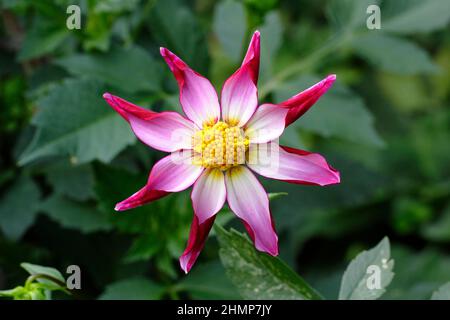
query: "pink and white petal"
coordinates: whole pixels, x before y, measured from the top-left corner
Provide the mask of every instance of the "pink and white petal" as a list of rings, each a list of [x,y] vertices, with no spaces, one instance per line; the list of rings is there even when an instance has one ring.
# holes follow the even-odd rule
[[[188,118],[192,120],[199,128],[202,128],[204,122],[217,122],[220,116],[220,107],[217,94],[210,81],[193,70],[182,60],[166,48],[161,48],[160,52],[174,75],[178,83],[180,94],[180,102],[184,111]]]
[[[283,133],[285,126],[285,119],[288,112],[288,108],[280,108],[280,106],[269,104],[264,104],[259,106],[245,127],[245,133],[251,143],[265,143],[278,138]]]
[[[316,102],[332,85],[336,79],[336,75],[333,74],[328,76],[324,79],[316,84],[305,90],[278,105],[289,107],[289,111],[286,120],[286,127],[294,122],[313,106]]]
[[[275,143],[268,143],[266,144],[251,145],[249,149],[249,160],[247,164],[250,169],[259,174],[265,177],[298,184],[308,184],[324,186],[332,184],[336,184],[340,182],[340,175],[338,171],[331,167],[321,155],[316,153],[312,153],[297,149],[279,146]]]
[[[278,239],[272,221],[271,214],[269,208],[269,202],[267,194],[262,186],[250,170],[244,166],[238,166],[228,170],[225,175],[225,179],[227,192],[227,200],[230,208],[244,223],[258,250],[269,253],[274,256],[278,254]]]
[[[169,192],[178,192],[186,189],[194,184],[203,171],[203,167],[194,163],[194,153],[190,150],[181,150],[172,153],[158,161],[153,167],[148,180],[148,184],[152,189],[161,190]]]
[[[192,163],[193,154],[191,150],[182,150],[173,153],[159,160],[153,167],[151,171],[146,185],[133,195],[116,205],[115,210],[120,211],[131,209],[151,202],[160,198],[172,192],[176,192],[184,190],[191,186],[196,181],[203,171],[202,167]]]
[[[185,250],[179,259],[180,265],[182,269],[185,273],[188,273],[194,264],[204,246],[204,245],[215,219],[215,215],[206,220],[202,223],[199,223],[198,217],[195,214],[193,220],[191,227],[188,241],[187,246]]]
[[[226,198],[226,190],[224,176],[223,172],[218,169],[206,169],[195,183],[191,195],[191,197],[195,214],[198,217],[200,225],[201,224],[214,215],[222,208]]]
[[[163,112],[159,113],[139,107],[125,100],[107,93],[103,95],[105,99],[124,119],[128,121],[133,131],[139,140],[151,147],[164,152],[173,152],[182,149],[192,149],[192,137],[197,129],[194,123],[175,112]]]
[[[146,144],[156,149],[167,152],[172,152],[183,149],[192,149],[192,137],[198,129],[196,127],[194,123],[175,112],[162,112],[151,120],[143,120],[132,115],[129,115],[130,123],[132,130],[139,139]]]
[[[248,49],[248,50],[241,66],[234,74],[225,81],[222,90],[221,99],[222,117],[224,121],[241,127],[245,125],[255,111],[258,103],[257,92],[257,83],[259,71],[260,51],[260,36],[258,31],[254,33]]]

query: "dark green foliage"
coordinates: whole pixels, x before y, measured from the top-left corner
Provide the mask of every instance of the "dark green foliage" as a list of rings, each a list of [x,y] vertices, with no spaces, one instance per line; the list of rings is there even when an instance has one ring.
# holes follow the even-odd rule
[[[81,298],[121,299],[190,298],[194,299],[287,298],[359,298],[412,299],[448,299],[450,275],[450,17],[449,0],[319,1],[276,0],[239,0],[27,1],[0,0],[1,14],[0,39],[0,290],[21,286],[28,275],[20,269],[20,262],[51,266],[63,273],[68,265],[77,264],[82,268]],[[328,74],[337,73],[337,83],[309,112],[286,131],[281,143],[320,153],[341,173],[342,184],[324,188],[296,185],[262,179],[267,191],[274,194],[270,204],[280,241],[280,260],[257,252],[243,234],[227,229],[242,227],[225,208],[215,221],[222,226],[213,230],[196,265],[187,277],[179,268],[178,258],[186,245],[193,214],[189,191],[171,195],[151,204],[125,212],[114,212],[114,205],[144,186],[152,165],[164,155],[138,142],[127,124],[101,97],[107,91],[155,111],[180,110],[176,83],[159,54],[159,46],[167,47],[208,78],[220,91],[223,81],[238,68],[253,30],[261,31],[261,72],[259,84],[259,102],[279,102],[314,84]],[[365,281],[364,268],[369,263],[377,263],[386,258],[388,280],[380,291],[369,293],[360,286]],[[381,30],[366,29],[367,5],[376,3],[381,4]],[[81,5],[81,30],[66,29],[66,9],[69,4]],[[43,291],[38,288],[36,297],[43,298]],[[391,258],[395,263],[393,280]]]

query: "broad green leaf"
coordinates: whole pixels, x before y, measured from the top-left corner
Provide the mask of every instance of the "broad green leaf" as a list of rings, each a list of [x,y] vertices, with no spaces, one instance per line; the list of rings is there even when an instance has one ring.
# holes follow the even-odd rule
[[[325,137],[336,137],[357,143],[380,147],[385,144],[374,128],[374,121],[373,117],[366,107],[362,99],[340,84],[338,76],[338,80],[328,92],[324,94],[308,112],[295,122],[294,127],[313,132]],[[282,87],[278,88],[275,92],[276,101],[283,101],[297,93],[307,88],[320,80],[317,76],[303,76],[285,83]]]
[[[379,0],[333,0],[328,2],[327,12],[327,16],[333,27],[333,29],[342,30],[351,30],[365,25],[366,20],[368,16],[366,12],[369,5],[377,5],[379,2]]]
[[[46,54],[53,53],[71,34],[64,24],[60,26],[53,23],[38,21],[33,28],[30,28],[29,32],[26,36],[23,44],[18,56],[18,60],[22,61],[39,57]]]
[[[252,243],[241,234],[233,230],[229,232],[221,227],[216,225],[215,229],[217,234],[220,246],[220,257],[229,277],[244,299],[304,300],[321,299],[320,295],[312,288],[299,276],[278,258],[257,251]]]
[[[146,278],[138,277],[117,281],[107,286],[105,290],[98,299],[101,300],[152,300],[159,299],[163,293],[163,288],[159,285],[151,281]]]
[[[72,161],[78,163],[84,163],[96,159],[106,162],[111,161],[123,148],[136,141],[127,123],[110,108],[102,98],[104,91],[103,87],[97,83],[90,80],[66,80],[37,102],[39,111],[31,122],[37,127],[36,134],[19,159],[19,164],[23,165],[39,158],[51,156],[70,156]]]
[[[41,203],[40,208],[45,214],[66,228],[78,230],[84,233],[87,233],[99,231],[106,231],[112,228],[110,221],[106,215],[92,207],[92,205],[79,203],[56,194],[51,196]]]
[[[431,298],[433,300],[450,300],[450,282],[448,282],[440,287],[434,292]]]
[[[0,228],[6,237],[11,240],[19,240],[33,223],[37,214],[40,195],[39,189],[30,177],[21,176],[13,184],[0,199]]]
[[[67,161],[65,162],[50,166],[46,171],[47,172],[47,178],[56,193],[68,196],[69,197],[74,200],[84,201],[94,196],[94,192],[93,188],[94,184],[94,177],[92,167],[90,164],[80,165],[72,165]]]
[[[140,91],[155,91],[160,88],[161,72],[161,68],[153,58],[143,49],[137,46],[128,48],[116,48],[106,53],[76,54],[58,59],[56,63],[64,68],[75,76],[86,77],[98,80],[126,92],[133,93]]]
[[[421,73],[433,73],[438,71],[438,67],[432,62],[430,57],[427,52],[414,43],[404,39],[384,34],[376,33],[368,33],[365,35],[353,38],[352,45],[358,55],[366,59],[375,66],[383,70],[401,74],[405,74],[409,75]]]
[[[446,0],[388,0],[381,11],[383,15],[385,6],[387,10],[391,9],[389,7],[395,6],[396,13],[385,19],[384,21],[382,17],[382,30],[405,34],[410,34],[420,32],[429,32],[443,28],[450,22],[450,2]]]
[[[349,264],[342,278],[339,296],[339,300],[373,300],[378,298],[385,292],[386,288],[390,283],[394,275],[392,271],[394,265],[394,261],[390,259],[390,246],[388,238],[386,236],[377,246],[367,251],[363,251]],[[371,278],[375,277],[380,275],[379,284],[376,280],[371,284]],[[381,285],[377,288],[377,284]],[[374,267],[374,270],[369,269]]]
[[[243,42],[247,27],[244,5],[240,2],[232,0],[225,0],[217,5],[215,9],[213,28],[216,35],[225,53],[236,63],[240,61],[243,49]]]

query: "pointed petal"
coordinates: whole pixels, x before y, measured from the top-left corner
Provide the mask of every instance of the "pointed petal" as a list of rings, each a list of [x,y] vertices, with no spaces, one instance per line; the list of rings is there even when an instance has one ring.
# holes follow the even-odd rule
[[[220,107],[216,91],[208,79],[207,79],[191,69],[187,64],[174,54],[164,47],[159,50],[175,77],[178,83],[180,94],[180,102],[184,111],[188,118],[192,120],[201,129],[204,122],[216,122],[220,116]]]
[[[239,166],[231,169],[226,172],[225,177],[228,204],[230,208],[239,218],[243,220],[248,231],[254,242],[257,249],[275,256],[278,254],[278,239],[273,225],[269,208],[269,202],[267,194],[259,182],[249,169],[244,166]]]
[[[195,183],[191,195],[191,197],[195,214],[198,217],[200,225],[201,224],[208,219],[213,216],[222,208],[226,198],[226,192],[224,176],[223,172],[218,169],[206,169]]]
[[[138,106],[119,97],[113,95],[109,93],[103,93],[103,97],[110,106],[117,112],[129,123],[129,115],[132,115],[143,120],[150,120],[155,117],[158,113]]]
[[[269,143],[250,146],[249,151],[249,156],[248,167],[257,173],[265,177],[289,182],[299,184],[308,184],[324,186],[332,184],[336,184],[340,182],[340,173],[331,167],[321,155],[297,149],[279,146],[275,143]]]
[[[316,102],[332,85],[336,79],[336,75],[333,74],[328,76],[324,79],[316,84],[283,102],[280,105],[289,107],[289,112],[286,118],[286,127],[294,122],[313,106]]]
[[[243,61],[242,65],[246,64],[250,64],[250,69],[251,77],[256,86],[258,84],[257,83],[259,75],[260,53],[260,33],[259,31],[255,31],[250,42],[249,46]]]
[[[265,143],[278,138],[283,133],[285,126],[285,119],[288,112],[288,108],[280,108],[280,106],[269,104],[264,104],[259,106],[246,125],[245,133],[249,138],[251,143]]]
[[[188,241],[187,246],[185,250],[179,260],[182,270],[186,273],[188,273],[194,264],[204,246],[204,245],[215,219],[215,215],[206,220],[201,224],[195,214],[193,220],[191,227]]]
[[[151,147],[161,151],[170,152],[176,151],[182,149],[192,149],[192,137],[196,130],[195,124],[182,116],[175,112],[163,112],[159,113],[148,110],[135,105],[125,100],[105,92],[103,96],[110,106],[118,112],[125,120],[129,122],[132,129],[136,136],[144,143]]]
[[[117,211],[123,211],[135,208],[149,203],[159,199],[171,193],[159,190],[153,190],[146,185],[141,189],[128,198],[116,204],[115,209]]]
[[[193,153],[189,150],[181,150],[173,153],[161,159],[153,166],[146,185],[140,190],[125,200],[117,204],[115,210],[122,211],[137,207],[158,199],[166,195],[171,192],[176,192],[184,190],[191,186],[201,174],[204,169],[200,166],[192,164]]]
[[[241,126],[245,125],[256,109],[258,101],[257,96],[257,83],[259,71],[260,51],[260,35],[258,31],[256,31],[253,36],[249,46],[248,50],[241,66],[231,77],[226,80],[223,87],[221,97],[222,117],[224,121]]]

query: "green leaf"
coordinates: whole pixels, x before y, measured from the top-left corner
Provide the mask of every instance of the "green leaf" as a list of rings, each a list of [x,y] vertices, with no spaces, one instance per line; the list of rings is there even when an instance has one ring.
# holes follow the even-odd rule
[[[349,30],[357,28],[365,25],[366,20],[368,16],[366,12],[368,5],[375,5],[379,3],[379,0],[333,0],[328,2],[328,6],[326,11],[328,19],[331,23],[334,29],[341,30]]]
[[[431,298],[433,300],[450,300],[450,282],[448,282],[440,287],[434,292]]]
[[[194,299],[208,299],[206,300],[224,299],[228,300],[233,299],[240,299],[239,293],[226,275],[223,267],[219,261],[214,261],[204,264],[199,264],[185,277],[176,285],[176,290],[185,290],[189,292],[190,296]]]
[[[106,53],[86,54],[76,54],[62,58],[57,60],[56,63],[64,68],[73,75],[83,77],[87,77],[98,80],[129,93],[134,93],[140,91],[155,91],[160,89],[161,73],[161,68],[152,57],[143,49],[137,46],[128,48],[116,48]]]
[[[216,225],[215,228],[221,249],[220,250],[220,257],[229,277],[244,299],[280,299],[293,300],[297,299],[302,300],[321,299],[320,295],[312,288],[299,276],[278,258],[257,251],[249,240],[235,230],[227,231],[221,227]]]
[[[396,300],[400,299],[413,300],[425,300],[430,298],[433,292],[441,285],[449,280],[450,258],[448,255],[443,255],[442,251],[436,251],[430,247],[426,247],[422,250],[418,251],[409,249],[405,247],[392,246],[392,255],[395,256],[395,265],[397,270],[407,270],[407,272],[397,272],[390,286],[388,291],[384,294],[383,299],[388,299]]]
[[[220,3],[215,7],[213,29],[225,53],[235,62],[239,62],[241,58],[243,47],[243,43],[247,27],[244,5],[240,2],[232,0],[226,0]]]
[[[357,256],[348,266],[342,278],[339,296],[339,300],[373,300],[378,298],[385,292],[385,288],[390,284],[394,275],[392,271],[394,265],[394,261],[390,259],[390,246],[388,238],[386,236],[377,246],[367,251],[364,251]],[[380,279],[380,288],[369,288],[370,277],[378,275],[375,270],[372,274],[368,268],[372,266],[378,267]]]
[[[375,66],[383,70],[401,74],[411,75],[421,73],[433,73],[439,70],[437,66],[432,61],[427,52],[414,43],[407,40],[386,34],[374,33],[368,33],[368,34],[354,38],[352,44],[357,54],[366,59]]]
[[[70,156],[73,163],[84,163],[96,159],[106,162],[111,161],[123,148],[136,141],[127,123],[110,108],[102,98],[104,91],[102,86],[92,80],[67,80],[53,89],[49,94],[38,101],[39,111],[31,122],[37,127],[35,136],[20,157],[19,164],[23,165],[42,157],[51,156]]]
[[[12,297],[17,299],[17,298],[25,296],[28,292],[23,286],[17,286],[17,287],[7,290],[0,290],[0,297]]]
[[[33,223],[37,214],[40,195],[39,189],[30,177],[22,176],[13,184],[11,188],[7,190],[0,200],[0,228],[8,239],[16,241],[21,238],[26,231]]]
[[[94,182],[94,178],[92,166],[88,164],[75,166],[66,161],[66,162],[50,166],[47,170],[47,178],[56,193],[68,196],[69,197],[74,200],[84,201],[94,196],[94,192],[93,188]]]
[[[57,194],[49,197],[40,205],[40,209],[51,218],[66,228],[78,230],[84,233],[86,233],[111,230],[112,226],[107,216],[101,212],[98,211],[89,204],[83,204],[66,198]]]
[[[118,281],[111,284],[107,286],[105,290],[98,299],[101,300],[153,300],[161,298],[163,292],[163,288],[157,284],[145,278],[141,277],[136,277]]]
[[[374,121],[373,117],[366,107],[362,99],[356,95],[339,83],[335,83],[331,89],[323,96],[319,100],[308,112],[295,122],[294,127],[299,128],[316,133],[324,137],[336,137],[357,143],[379,147],[385,144],[374,128]],[[275,91],[275,97],[277,101],[283,101],[300,91],[312,85],[320,80],[317,76],[302,76],[286,83]]]
[[[23,268],[31,275],[33,276],[37,274],[44,274],[54,278],[60,281],[65,283],[66,281],[61,273],[57,269],[50,267],[46,267],[35,264],[32,264],[27,262],[23,262],[19,265]],[[55,283],[47,279],[38,279],[38,281],[44,283],[55,284]]]
[[[18,60],[23,61],[42,56],[46,54],[53,53],[64,41],[70,34],[64,23],[62,29],[60,25],[56,25],[53,23],[38,21],[29,31],[25,38],[21,49],[18,55]]]
[[[443,28],[447,25],[450,20],[450,2],[446,0],[412,0],[394,1],[392,0],[387,2],[386,11],[388,11],[391,7],[395,7],[397,14],[392,15],[384,21],[382,19],[382,30],[405,34],[410,34],[420,32],[429,32]],[[383,13],[385,9],[384,8],[380,11]]]

